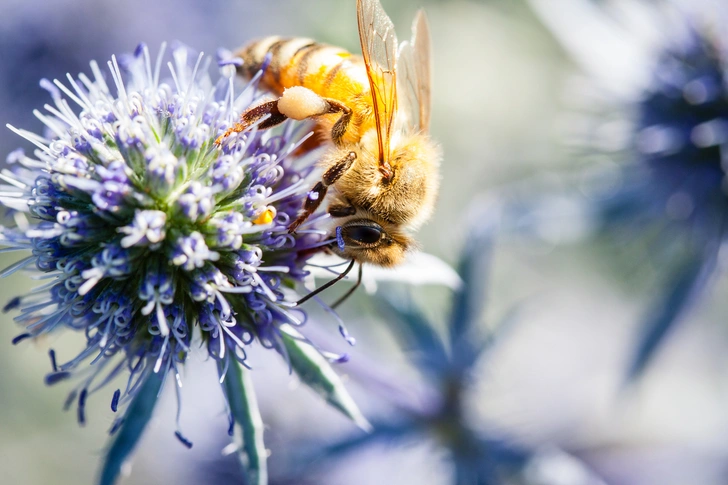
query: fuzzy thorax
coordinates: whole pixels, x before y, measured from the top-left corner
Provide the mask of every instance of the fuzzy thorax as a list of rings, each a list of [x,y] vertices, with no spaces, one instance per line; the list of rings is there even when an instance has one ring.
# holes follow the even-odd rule
[[[361,143],[343,148],[331,148],[321,163],[327,170],[353,150],[357,156],[356,161],[334,185],[330,205],[352,206],[356,211],[351,215],[337,218],[331,236],[337,238],[338,246],[332,250],[341,257],[387,267],[394,266],[402,262],[407,252],[416,248],[416,243],[409,233],[427,220],[432,213],[439,183],[437,168],[441,157],[439,147],[426,136],[420,134],[402,135],[393,139],[392,156],[389,161],[393,177],[386,179],[379,170],[378,151],[376,132],[372,130],[363,137]],[[383,233],[377,243],[363,244],[351,238],[347,238],[347,234],[368,225],[376,226]]]
[[[374,130],[369,130],[362,138],[361,143],[354,146],[331,150],[322,162],[326,169],[345,156],[352,148],[358,156],[353,165],[336,184],[336,190],[354,206],[370,212],[385,221],[411,229],[415,229],[422,225],[432,214],[439,185],[438,169],[441,157],[440,149],[428,136],[417,133],[413,134],[402,134],[394,137],[391,144],[392,152],[388,161],[393,175],[390,180],[384,179],[379,169],[377,135]]]

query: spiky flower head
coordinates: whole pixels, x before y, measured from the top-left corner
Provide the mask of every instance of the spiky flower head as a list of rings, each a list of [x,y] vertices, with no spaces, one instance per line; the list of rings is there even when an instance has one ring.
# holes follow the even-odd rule
[[[679,43],[669,43],[657,56],[651,80],[634,107],[636,111],[634,133],[630,140],[630,147],[642,166],[653,193],[653,208],[674,222],[684,222],[704,235],[716,234],[728,217],[728,179],[726,175],[728,157],[725,151],[728,140],[728,57],[723,46],[704,26],[688,24],[688,30]]]
[[[222,380],[231,368],[246,365],[246,346],[255,341],[289,356],[292,367],[321,363],[313,348],[301,350],[290,338],[306,318],[302,310],[291,308],[296,284],[307,274],[303,267],[309,255],[327,242],[314,217],[293,236],[286,230],[306,196],[313,158],[299,155],[297,127],[291,123],[278,135],[253,131],[229,137],[218,147],[213,142],[255,98],[253,84],[236,97],[233,88],[236,59],[224,56],[219,63],[222,75],[215,85],[208,74],[210,59],[179,46],[171,49],[171,60],[165,63],[165,47],[154,62],[143,44],[133,54],[109,61],[110,82],[96,63],[91,63],[92,76],[68,77],[67,83],[42,81],[54,101],[45,114],[36,113],[47,129],[43,136],[9,126],[36,147],[32,157],[19,150],[9,155],[10,170],[0,175],[4,183],[0,200],[13,213],[17,225],[1,229],[3,246],[31,254],[5,270],[4,275],[26,268],[47,282],[26,295],[11,300],[6,309],[20,308],[16,321],[28,328],[15,342],[65,328],[86,334],[86,348],[68,361],[51,351],[52,371],[45,379],[49,385],[76,375],[80,378],[67,403],[77,401],[79,421],[84,422],[84,407],[88,397],[119,374],[127,374],[127,385],[110,396],[112,410],[131,402],[153,375],[158,389],[170,373],[180,382],[179,371],[197,334],[218,366]],[[233,401],[243,398],[230,395],[231,430],[236,419]],[[124,423],[125,415],[114,421],[113,432]],[[191,443],[178,431],[179,440],[191,447]]]
[[[539,14],[588,75],[585,89],[575,96],[579,122],[573,140],[581,158],[591,163],[588,175],[579,177],[588,182],[580,187],[588,200],[578,197],[590,217],[589,223],[611,236],[626,239],[649,252],[648,257],[641,253],[639,262],[651,262],[664,287],[647,316],[628,372],[629,378],[639,374],[670,329],[702,294],[720,265],[719,253],[728,239],[728,28],[728,11],[721,2],[668,0],[657,2],[591,2],[587,0],[560,0],[558,9],[548,0],[529,0]]]
[[[674,229],[671,235],[686,235],[697,246],[708,245],[714,252],[726,235],[725,222],[728,217],[728,181],[726,177],[728,132],[728,29],[724,28],[728,12],[713,3],[698,1],[691,4],[677,0],[650,3],[637,1],[630,5],[619,2],[607,2],[597,5],[585,0],[562,0],[558,9],[545,0],[530,0],[533,6],[588,74],[589,97],[575,95],[576,103],[586,116],[579,116],[578,134],[574,139],[581,156],[588,160],[608,160],[619,163],[619,178],[612,177],[604,192],[590,191],[588,195],[602,199],[606,223],[619,222],[637,228],[657,224]],[[588,29],[595,35],[583,36]],[[598,183],[600,191],[606,186]]]

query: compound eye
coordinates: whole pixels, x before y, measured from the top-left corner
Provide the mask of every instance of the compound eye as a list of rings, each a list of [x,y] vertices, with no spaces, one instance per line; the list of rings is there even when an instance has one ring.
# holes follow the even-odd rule
[[[363,245],[372,245],[379,242],[383,233],[382,229],[379,227],[367,225],[353,225],[345,228],[345,233],[348,238]]]

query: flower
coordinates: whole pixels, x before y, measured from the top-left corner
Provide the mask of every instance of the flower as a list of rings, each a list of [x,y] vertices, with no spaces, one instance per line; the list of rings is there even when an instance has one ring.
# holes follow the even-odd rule
[[[728,11],[708,2],[605,2],[599,5],[584,0],[562,0],[558,6],[543,0],[531,0],[532,6],[556,36],[590,76],[585,91],[576,97],[582,113],[592,112],[581,117],[574,141],[583,160],[604,162],[605,169],[590,170],[581,176],[581,191],[588,196],[593,227],[614,236],[645,244],[665,282],[661,294],[647,315],[634,356],[627,371],[629,378],[640,374],[669,331],[703,293],[718,265],[718,253],[728,238],[728,188],[726,148],[728,144],[728,31],[725,27]]]
[[[390,404],[395,411],[372,421],[373,430],[370,434],[346,435],[335,441],[327,440],[323,443],[310,439],[291,446],[289,462],[282,464],[275,470],[280,483],[336,483],[327,472],[336,465],[350,467],[349,455],[357,453],[358,459],[372,461],[356,464],[363,469],[377,469],[379,455],[371,449],[382,443],[385,455],[397,444],[427,443],[428,457],[424,463],[445,461],[450,469],[444,474],[455,484],[556,483],[566,475],[579,477],[579,483],[601,484],[597,476],[576,458],[549,443],[548,447],[522,444],[502,424],[485,423],[474,409],[483,401],[488,402],[488,396],[477,392],[484,373],[481,364],[493,356],[493,352],[509,335],[512,324],[517,324],[512,315],[500,323],[496,331],[490,331],[482,322],[499,212],[489,205],[484,207],[477,203],[470,214],[475,222],[466,239],[466,246],[459,260],[458,273],[463,280],[454,290],[447,322],[434,322],[409,296],[393,289],[379,293],[378,307],[382,309],[384,318],[409,360],[424,379],[424,386],[414,386],[411,378],[406,380],[387,372],[378,372],[371,367],[350,370],[350,375],[364,385],[373,401]],[[433,484],[435,479],[420,470]]]
[[[291,303],[298,299],[293,288],[304,280],[306,259],[329,241],[316,216],[293,236],[286,229],[300,208],[310,186],[315,157],[296,151],[302,139],[300,125],[290,123],[277,135],[252,131],[226,138],[219,148],[212,143],[255,99],[254,84],[235,97],[233,68],[240,60],[220,53],[221,79],[214,85],[207,73],[210,59],[181,45],[172,48],[168,75],[164,75],[165,45],[154,63],[145,44],[132,54],[109,61],[111,84],[95,62],[91,63],[92,78],[82,74],[64,83],[41,81],[54,101],[45,114],[35,113],[47,128],[44,136],[8,126],[37,147],[32,157],[17,149],[8,158],[12,170],[0,175],[4,183],[0,202],[13,212],[17,225],[3,228],[0,242],[9,249],[31,253],[2,272],[4,276],[25,268],[48,282],[25,296],[15,298],[4,308],[21,310],[15,320],[26,326],[26,332],[15,338],[13,343],[63,329],[83,332],[87,345],[76,357],[63,361],[51,350],[52,371],[45,379],[51,385],[75,376],[77,383],[66,404],[77,403],[79,423],[83,423],[88,398],[121,373],[127,376],[126,386],[111,393],[111,410],[124,408],[110,430],[118,435],[108,454],[100,483],[112,483],[143,429],[166,377],[172,374],[181,387],[180,370],[198,337],[211,358],[216,360],[228,404],[231,436],[236,429],[246,437],[240,449],[252,483],[265,484],[265,449],[262,443],[262,426],[247,371],[246,347],[255,341],[284,355],[294,371],[361,426],[367,426],[324,356],[293,328],[304,324],[307,315]],[[176,435],[187,448],[193,446],[178,427]]]
[[[372,432],[366,435],[346,436],[339,440],[322,446],[309,445],[295,447],[305,451],[302,458],[293,460],[291,476],[302,477],[301,472],[315,464],[321,466],[345,453],[349,453],[378,442],[405,441],[425,438],[433,441],[445,450],[452,464],[457,483],[495,483],[503,473],[521,469],[527,464],[530,453],[501,437],[485,436],[467,411],[474,368],[494,342],[493,335],[485,331],[479,324],[484,302],[483,293],[485,289],[492,243],[492,224],[486,222],[483,227],[474,230],[468,239],[468,246],[460,261],[458,272],[463,282],[455,289],[446,341],[441,337],[434,324],[404,295],[390,291],[382,293],[378,306],[386,312],[386,320],[413,363],[430,384],[415,399],[404,391],[411,387],[411,383],[374,379],[368,373],[360,378],[372,394],[390,403],[397,409],[396,416],[374,420]]]

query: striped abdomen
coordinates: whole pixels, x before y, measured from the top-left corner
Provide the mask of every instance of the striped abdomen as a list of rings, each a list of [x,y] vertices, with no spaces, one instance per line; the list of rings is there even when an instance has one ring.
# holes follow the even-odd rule
[[[246,80],[250,78],[262,68],[266,57],[270,52],[270,61],[261,80],[262,85],[279,95],[287,88],[295,86],[304,86],[323,97],[336,99],[352,109],[354,113],[345,137],[349,141],[357,141],[366,130],[374,127],[372,103],[365,64],[360,56],[354,55],[341,48],[316,42],[306,38],[283,38],[272,36],[250,42],[235,54],[243,58],[243,64],[238,71]],[[332,123],[336,116],[327,117],[326,123]]]

